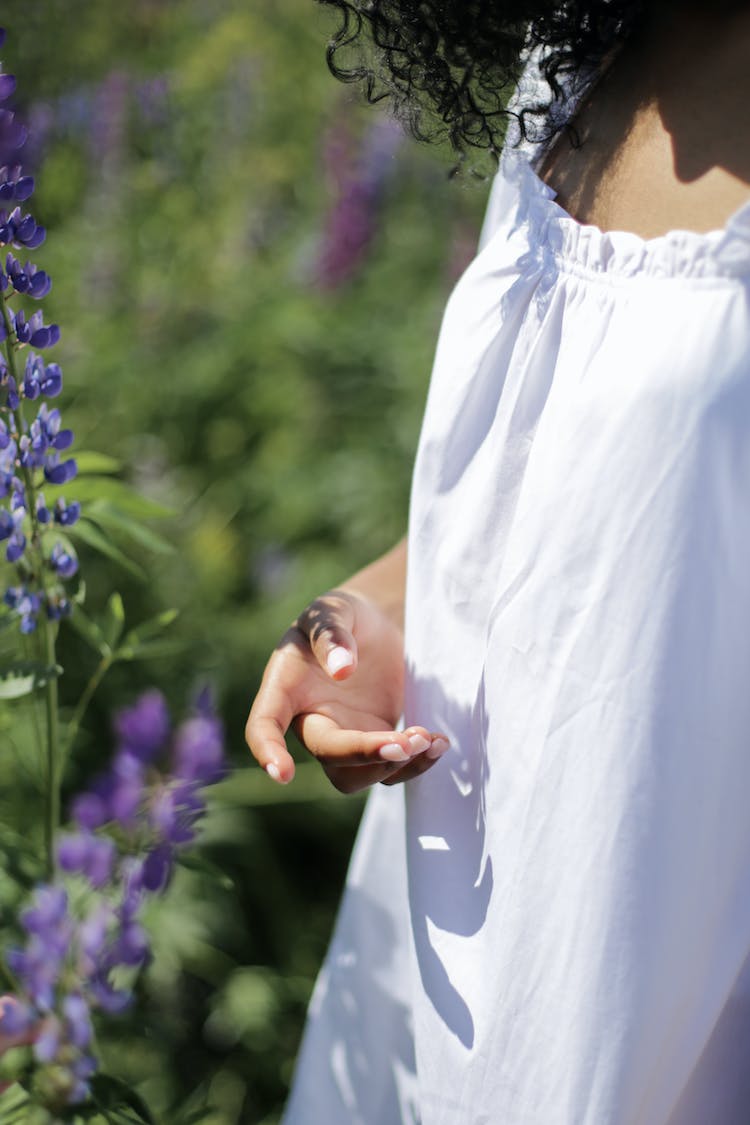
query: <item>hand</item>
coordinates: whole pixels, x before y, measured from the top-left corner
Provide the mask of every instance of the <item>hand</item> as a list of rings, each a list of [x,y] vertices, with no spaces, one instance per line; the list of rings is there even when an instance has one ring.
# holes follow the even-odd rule
[[[274,780],[287,784],[294,777],[294,764],[283,738],[292,722],[299,739],[320,762],[334,787],[349,794],[380,781],[389,784],[405,781],[429,769],[448,748],[448,739],[419,725],[400,732],[393,729],[403,710],[403,638],[400,630],[372,600],[347,590],[336,590],[312,602],[283,637],[268,664],[246,726],[246,739],[253,755]]]

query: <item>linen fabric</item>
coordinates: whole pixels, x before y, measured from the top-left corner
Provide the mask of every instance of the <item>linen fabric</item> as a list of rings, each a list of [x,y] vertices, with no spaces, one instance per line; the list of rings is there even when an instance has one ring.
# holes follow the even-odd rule
[[[534,170],[533,151],[509,146],[493,187],[480,252],[450,297],[441,331],[414,475],[410,521],[406,637],[408,679],[405,720],[447,732],[453,747],[432,770],[403,788],[377,788],[364,818],[334,939],[315,993],[285,1125],[748,1125],[750,1111],[750,203],[711,235],[679,231],[654,240],[580,225],[564,212]]]

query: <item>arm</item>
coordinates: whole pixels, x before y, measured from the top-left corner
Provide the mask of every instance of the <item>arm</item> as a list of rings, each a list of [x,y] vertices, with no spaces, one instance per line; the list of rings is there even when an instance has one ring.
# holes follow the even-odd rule
[[[350,793],[379,781],[390,782],[406,780],[429,768],[449,746],[444,736],[417,725],[400,732],[394,729],[403,709],[403,614],[406,568],[406,540],[332,591],[312,602],[289,628],[269,660],[246,726],[246,738],[252,753],[273,779],[286,784],[294,775],[294,764],[283,737],[291,724],[305,746],[318,759],[336,788]]]

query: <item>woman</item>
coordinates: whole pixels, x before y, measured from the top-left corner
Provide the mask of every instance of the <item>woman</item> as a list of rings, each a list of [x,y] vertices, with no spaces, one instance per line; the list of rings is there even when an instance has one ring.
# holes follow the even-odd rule
[[[273,778],[287,783],[294,771],[282,737],[290,722],[337,787],[347,792],[381,781],[366,812],[334,941],[316,991],[287,1122],[382,1125],[748,1125],[750,1111],[750,4],[506,3],[501,0],[334,0],[348,19],[338,42],[349,52],[369,27],[377,46],[372,67],[418,133],[429,128],[419,106],[429,105],[459,148],[498,146],[504,96],[523,46],[528,57],[477,257],[450,299],[441,333],[414,477],[408,546],[403,544],[303,612],[270,660],[246,729],[251,750]]]

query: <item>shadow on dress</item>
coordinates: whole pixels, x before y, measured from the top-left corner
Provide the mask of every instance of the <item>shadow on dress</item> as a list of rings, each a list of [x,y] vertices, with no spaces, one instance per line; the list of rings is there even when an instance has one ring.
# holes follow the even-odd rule
[[[477,935],[485,922],[493,887],[492,859],[485,854],[486,820],[486,789],[489,773],[486,746],[487,719],[482,688],[472,709],[460,707],[436,680],[413,678],[407,695],[419,702],[420,713],[430,715],[436,729],[445,730],[453,746],[440,763],[412,785],[406,793],[411,826],[407,841],[409,885],[413,933],[419,970],[426,994],[446,1026],[468,1049],[473,1046],[475,1029],[470,1007],[446,969],[430,929],[464,937]]]

